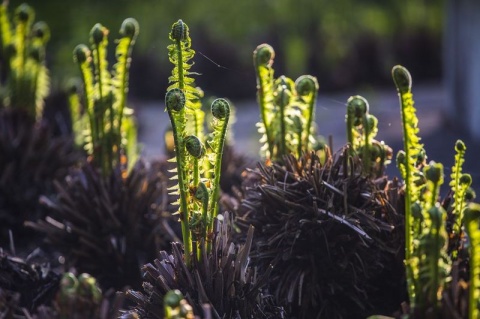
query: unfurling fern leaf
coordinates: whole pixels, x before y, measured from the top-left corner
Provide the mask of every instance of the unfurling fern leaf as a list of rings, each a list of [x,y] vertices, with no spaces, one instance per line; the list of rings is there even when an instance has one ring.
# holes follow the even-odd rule
[[[465,218],[465,229],[468,235],[469,240],[470,262],[470,271],[469,294],[469,319],[475,319],[480,318],[480,205],[476,203],[470,203],[465,210],[464,214]]]
[[[270,129],[271,123],[275,114],[274,105],[274,71],[272,67],[275,55],[273,48],[267,44],[260,44],[255,50],[253,54],[254,63],[257,81],[257,99],[259,104],[262,123],[258,123],[259,132],[264,133],[264,137],[262,137],[261,142],[265,143],[262,149],[266,154],[267,158],[273,156],[273,135]]]
[[[34,10],[29,6],[25,4],[20,5],[15,11],[14,22],[14,29],[12,30],[7,14],[7,2],[2,2],[0,10],[0,32],[2,56],[6,62],[3,66],[5,71],[6,84],[2,91],[2,106],[26,110],[31,116],[38,119],[42,116],[44,101],[50,91],[50,80],[48,70],[45,64],[45,48],[50,36],[50,32],[48,26],[43,22],[33,23],[35,16]]]
[[[281,76],[277,79],[273,78],[274,71],[272,66],[275,53],[272,47],[266,43],[257,47],[253,54],[254,58],[254,64],[257,80],[257,96],[262,122],[257,124],[259,133],[263,134],[260,140],[263,145],[261,151],[267,158],[281,163],[283,156],[292,153],[298,158],[303,152],[311,150],[316,141],[314,137],[315,132],[313,122],[318,86],[317,78],[307,75],[301,76],[295,82],[286,76]]]
[[[74,51],[74,59],[80,69],[84,86],[84,96],[85,110],[89,120],[89,135],[85,141],[85,148],[98,168],[100,168],[104,176],[109,176],[115,166],[120,165],[128,169],[132,168],[138,155],[138,151],[136,143],[136,135],[132,109],[126,108],[126,99],[128,91],[128,78],[132,49],[139,31],[138,23],[133,18],[128,18],[123,23],[120,29],[121,37],[118,41],[115,53],[117,59],[111,74],[108,67],[107,56],[108,36],[110,30],[98,23],[91,29],[90,36],[91,51],[86,45],[78,45]]]
[[[452,169],[450,185],[453,195],[452,225],[451,229],[450,248],[453,259],[456,259],[458,255],[458,251],[462,236],[463,231],[462,227],[463,219],[463,214],[466,204],[466,194],[472,182],[471,175],[462,173],[462,167],[465,160],[464,159],[466,147],[462,140],[457,140],[455,147],[456,155]]]
[[[398,163],[405,182],[405,241],[406,249],[405,253],[407,276],[407,286],[411,302],[416,301],[415,294],[413,272],[411,261],[412,253],[414,249],[413,239],[421,235],[417,232],[422,228],[413,227],[419,224],[419,220],[415,221],[412,208],[419,198],[420,190],[418,186],[421,173],[418,168],[417,161],[422,155],[423,146],[420,142],[418,124],[413,98],[411,91],[412,81],[411,76],[407,69],[398,65],[392,69],[392,76],[398,92],[401,108],[401,114],[403,130],[404,154],[396,157],[402,161]]]
[[[212,195],[210,197],[210,203],[209,208],[211,213],[209,217],[210,218],[207,233],[208,236],[212,235],[214,219],[218,216],[218,203],[220,191],[220,181],[221,167],[223,151],[228,125],[230,114],[230,107],[228,102],[224,99],[216,99],[211,106],[211,111],[213,116],[211,140],[209,140],[209,145],[213,153],[213,157],[210,157],[213,171]]]

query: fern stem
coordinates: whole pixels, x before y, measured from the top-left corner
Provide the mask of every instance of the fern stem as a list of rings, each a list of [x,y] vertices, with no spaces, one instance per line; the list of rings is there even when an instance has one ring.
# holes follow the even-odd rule
[[[209,238],[213,231],[214,219],[217,217],[219,209],[218,203],[220,190],[220,180],[222,159],[224,143],[227,130],[230,113],[230,107],[228,102],[224,99],[220,98],[213,101],[211,108],[212,109],[212,113],[216,120],[221,121],[221,130],[218,136],[213,137],[217,140],[213,144],[217,146],[214,151],[215,155],[214,172],[214,179],[212,187],[210,210],[211,214],[207,231],[207,238]],[[208,247],[211,247],[211,241],[209,241]]]
[[[465,210],[464,214],[465,218],[465,227],[470,240],[469,250],[470,252],[470,271],[469,294],[468,317],[470,319],[476,319],[480,318],[480,244],[480,205],[476,203],[470,203]]]
[[[122,70],[121,74],[116,74],[120,77],[117,90],[119,91],[118,97],[119,97],[117,114],[118,120],[117,127],[118,131],[116,132],[118,140],[117,145],[121,146],[121,129],[123,118],[124,109],[126,105],[127,95],[128,91],[129,73],[131,58],[130,58],[133,46],[134,45],[139,32],[139,26],[137,21],[132,18],[127,18],[122,24],[120,29],[120,33],[122,36],[122,40],[126,38],[128,44],[126,49],[118,55],[119,53],[117,52],[118,63],[122,64],[121,68],[117,68],[117,70]],[[118,45],[117,49],[121,47]]]
[[[267,44],[261,44],[255,49],[253,56],[257,81],[257,97],[260,108],[260,112],[266,135],[268,148],[269,156],[273,156],[273,148],[274,146],[273,139],[267,113],[269,111],[268,104],[272,101],[268,101],[267,97],[271,97],[274,93],[269,91],[273,86],[273,71],[271,67],[275,53],[272,47]],[[265,76],[264,73],[268,73],[268,76]]]
[[[178,178],[180,202],[180,216],[184,248],[185,262],[189,268],[191,264],[192,243],[191,230],[189,224],[189,215],[187,194],[188,190],[188,183],[186,175],[186,171],[185,162],[186,158],[183,132],[177,128],[177,119],[183,122],[185,115],[185,95],[181,89],[172,89],[167,92],[165,99],[165,103],[167,111],[171,120],[171,124],[174,138],[175,152]]]
[[[410,302],[414,303],[415,299],[415,294],[413,272],[411,261],[413,248],[412,229],[412,203],[413,187],[414,183],[413,178],[413,173],[414,161],[412,151],[412,145],[411,136],[416,133],[411,131],[413,130],[415,123],[410,122],[409,105],[408,104],[411,99],[411,77],[409,73],[404,67],[397,65],[392,70],[392,76],[398,91],[401,108],[401,115],[403,130],[403,137],[405,157],[405,163],[404,167],[405,171],[405,246],[405,254],[407,278],[407,288],[410,298]]]

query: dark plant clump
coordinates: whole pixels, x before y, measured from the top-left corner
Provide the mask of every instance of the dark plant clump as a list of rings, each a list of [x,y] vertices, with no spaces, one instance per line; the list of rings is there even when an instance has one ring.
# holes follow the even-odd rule
[[[0,116],[0,242],[7,242],[9,229],[12,232],[17,246],[22,247],[24,241],[31,237],[23,226],[25,220],[33,221],[44,217],[46,213],[45,209],[38,203],[40,194],[52,194],[54,190],[53,180],[65,178],[69,168],[82,161],[82,153],[74,148],[71,138],[67,136],[54,136],[48,124],[42,121],[36,122],[31,116],[21,109],[0,109]]]
[[[0,318],[19,318],[18,316],[24,315],[36,310],[40,306],[50,301],[55,294],[60,282],[60,276],[49,269],[48,265],[43,265],[38,263],[28,262],[19,258],[9,256],[0,251]]]
[[[227,212],[221,221],[217,221],[213,246],[211,252],[207,254],[205,242],[201,243],[200,256],[194,252],[192,266],[190,270],[185,263],[181,245],[174,242],[172,256],[163,251],[160,258],[155,260],[153,264],[146,264],[143,268],[144,275],[143,292],[131,290],[127,292],[127,297],[135,302],[136,306],[131,310],[126,312],[122,318],[164,318],[164,298],[167,293],[175,288],[181,291],[196,314],[204,314],[204,309],[209,308],[209,315],[203,318],[236,318],[283,318],[283,309],[273,304],[273,298],[264,289],[268,276],[268,272],[259,273],[249,265],[249,255],[253,237],[253,227],[249,228],[247,238],[244,245],[236,245],[232,239],[232,221]]]
[[[372,180],[362,176],[358,157],[349,157],[347,147],[334,156],[327,156],[325,163],[321,163],[317,155],[308,153],[298,160],[291,156],[285,157],[285,165],[271,164],[260,164],[257,170],[250,171],[252,183],[246,179],[246,195],[239,213],[238,223],[245,227],[252,224],[257,230],[252,249],[252,264],[258,267],[260,273],[273,266],[269,288],[279,304],[286,305],[289,313],[295,318],[364,318],[374,310],[382,309],[391,313],[397,308],[404,296],[402,258],[402,218],[390,204],[389,193],[396,194],[395,184],[384,178]]]
[[[102,178],[97,170],[89,163],[74,171],[61,183],[57,183],[57,198],[42,197],[42,202],[50,208],[49,218],[28,225],[46,235],[48,242],[65,256],[67,269],[74,266],[79,272],[88,273],[96,277],[102,287],[120,289],[127,285],[139,287],[141,282],[140,275],[141,260],[155,257],[154,252],[165,247],[166,239],[156,232],[161,232],[160,209],[154,209],[161,204],[162,192],[166,192],[163,183],[163,176],[160,172],[147,168],[143,162],[139,161],[124,180],[119,169],[115,170],[108,179]]]

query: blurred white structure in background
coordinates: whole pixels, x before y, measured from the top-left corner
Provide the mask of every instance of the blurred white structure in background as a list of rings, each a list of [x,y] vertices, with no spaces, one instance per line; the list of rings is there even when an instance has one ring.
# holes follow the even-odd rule
[[[475,140],[480,141],[480,0],[447,0],[445,11],[444,64],[444,76],[447,95],[446,110],[449,116],[454,121],[451,123],[460,128],[464,128]]]

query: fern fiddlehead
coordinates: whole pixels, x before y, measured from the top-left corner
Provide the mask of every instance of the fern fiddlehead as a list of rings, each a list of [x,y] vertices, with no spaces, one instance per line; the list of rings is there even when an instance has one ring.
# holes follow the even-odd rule
[[[43,111],[44,101],[50,91],[50,80],[48,70],[45,64],[45,49],[50,37],[50,32],[46,23],[42,22],[33,23],[35,16],[34,10],[25,3],[16,8],[14,16],[14,29],[12,30],[7,14],[7,1],[1,4],[0,18],[2,59],[6,62],[4,66],[6,82],[5,88],[3,91],[2,106],[10,107],[24,110],[34,118],[37,119],[41,117]]]
[[[269,44],[261,44],[255,50],[253,54],[257,83],[257,100],[260,108],[261,122],[257,124],[259,133],[263,134],[260,140],[262,144],[261,153],[268,159],[278,162],[282,161],[285,155],[292,153],[299,158],[304,151],[309,151],[315,143],[313,122],[318,88],[318,83],[315,77],[308,75],[300,76],[295,82],[284,75],[274,80],[273,60],[276,53]]]
[[[84,86],[84,96],[85,110],[89,120],[89,135],[86,141],[85,149],[90,154],[95,165],[100,168],[104,177],[109,176],[115,166],[120,164],[125,177],[128,171],[133,165],[138,154],[136,127],[132,117],[133,111],[126,107],[126,98],[128,91],[128,78],[132,47],[138,34],[139,28],[138,23],[132,18],[127,18],[122,24],[120,31],[121,37],[118,42],[115,53],[117,59],[112,71],[108,70],[107,51],[109,30],[105,27],[98,23],[91,29],[90,36],[91,51],[86,45],[80,44],[74,50],[74,60],[79,66]]]
[[[418,237],[418,245],[412,253],[413,263],[417,266],[413,269],[415,292],[415,300],[411,302],[416,307],[424,310],[429,308],[436,313],[438,312],[445,284],[448,280],[448,276],[450,271],[450,265],[447,253],[447,236],[445,228],[445,219],[446,213],[438,201],[438,197],[440,192],[440,188],[443,183],[443,164],[432,162],[424,168],[424,173],[427,182],[421,209],[423,210],[422,214],[425,218],[422,232]]]
[[[454,218],[451,231],[453,245],[452,246],[452,257],[456,260],[458,253],[458,244],[461,239],[463,230],[461,226],[463,221],[463,214],[466,204],[466,193],[471,184],[472,180],[471,175],[462,173],[462,167],[465,160],[464,158],[466,150],[465,142],[457,140],[455,144],[455,150],[456,152],[454,160],[454,164],[452,167],[450,186],[453,193],[453,209],[452,214]]]
[[[413,272],[411,262],[412,253],[414,248],[413,241],[414,236],[419,236],[419,233],[413,234],[414,216],[412,212],[412,206],[419,198],[419,193],[418,182],[419,176],[417,166],[417,161],[421,154],[423,147],[418,136],[418,121],[411,91],[412,81],[411,76],[407,69],[398,65],[392,69],[392,76],[398,92],[401,109],[401,115],[403,131],[404,155],[398,155],[397,158],[402,160],[398,162],[402,176],[405,181],[405,236],[406,248],[405,253],[407,276],[407,286],[411,302],[416,301],[413,279]]]
[[[122,24],[120,30],[120,37],[115,52],[117,61],[113,68],[112,86],[116,88],[114,91],[115,99],[113,106],[115,114],[117,114],[115,126],[117,130],[114,135],[117,139],[122,139],[122,125],[123,121],[126,110],[126,103],[128,90],[129,76],[129,72],[131,61],[131,53],[139,32],[139,26],[137,21],[132,18],[126,18]],[[132,165],[134,162],[134,158],[136,155],[136,143],[131,142],[136,140],[136,136],[130,138],[126,138],[131,147],[127,147],[127,157]],[[123,132],[131,132],[130,134],[136,134],[132,120],[130,116],[123,125],[127,127]],[[117,140],[116,144],[121,145],[121,140]]]
[[[224,143],[227,131],[230,114],[230,107],[228,102],[224,99],[220,98],[213,101],[211,107],[213,118],[212,126],[213,130],[209,144],[213,152],[213,158],[211,158],[211,164],[213,164],[213,179],[211,196],[210,201],[210,208],[211,214],[207,230],[207,236],[212,235],[214,219],[218,214],[218,203],[220,191],[220,183],[221,167]]]
[[[317,97],[319,86],[317,79],[315,77],[308,75],[302,75],[295,81],[295,85],[299,98],[306,105],[302,109],[302,115],[305,120],[305,127],[302,133],[301,145],[305,145],[300,149],[310,149],[311,144],[315,142],[315,140],[312,134],[312,124],[315,117],[315,110]]]
[[[261,122],[259,130],[265,134],[264,141],[266,143],[263,148],[267,153],[267,158],[273,155],[273,138],[270,127],[274,114],[274,108],[273,104],[274,96],[274,86],[273,81],[274,71],[272,67],[273,61],[275,56],[275,52],[271,46],[267,44],[260,44],[255,50],[253,54],[254,65],[256,74],[257,84],[257,99],[259,104],[262,123]]]

